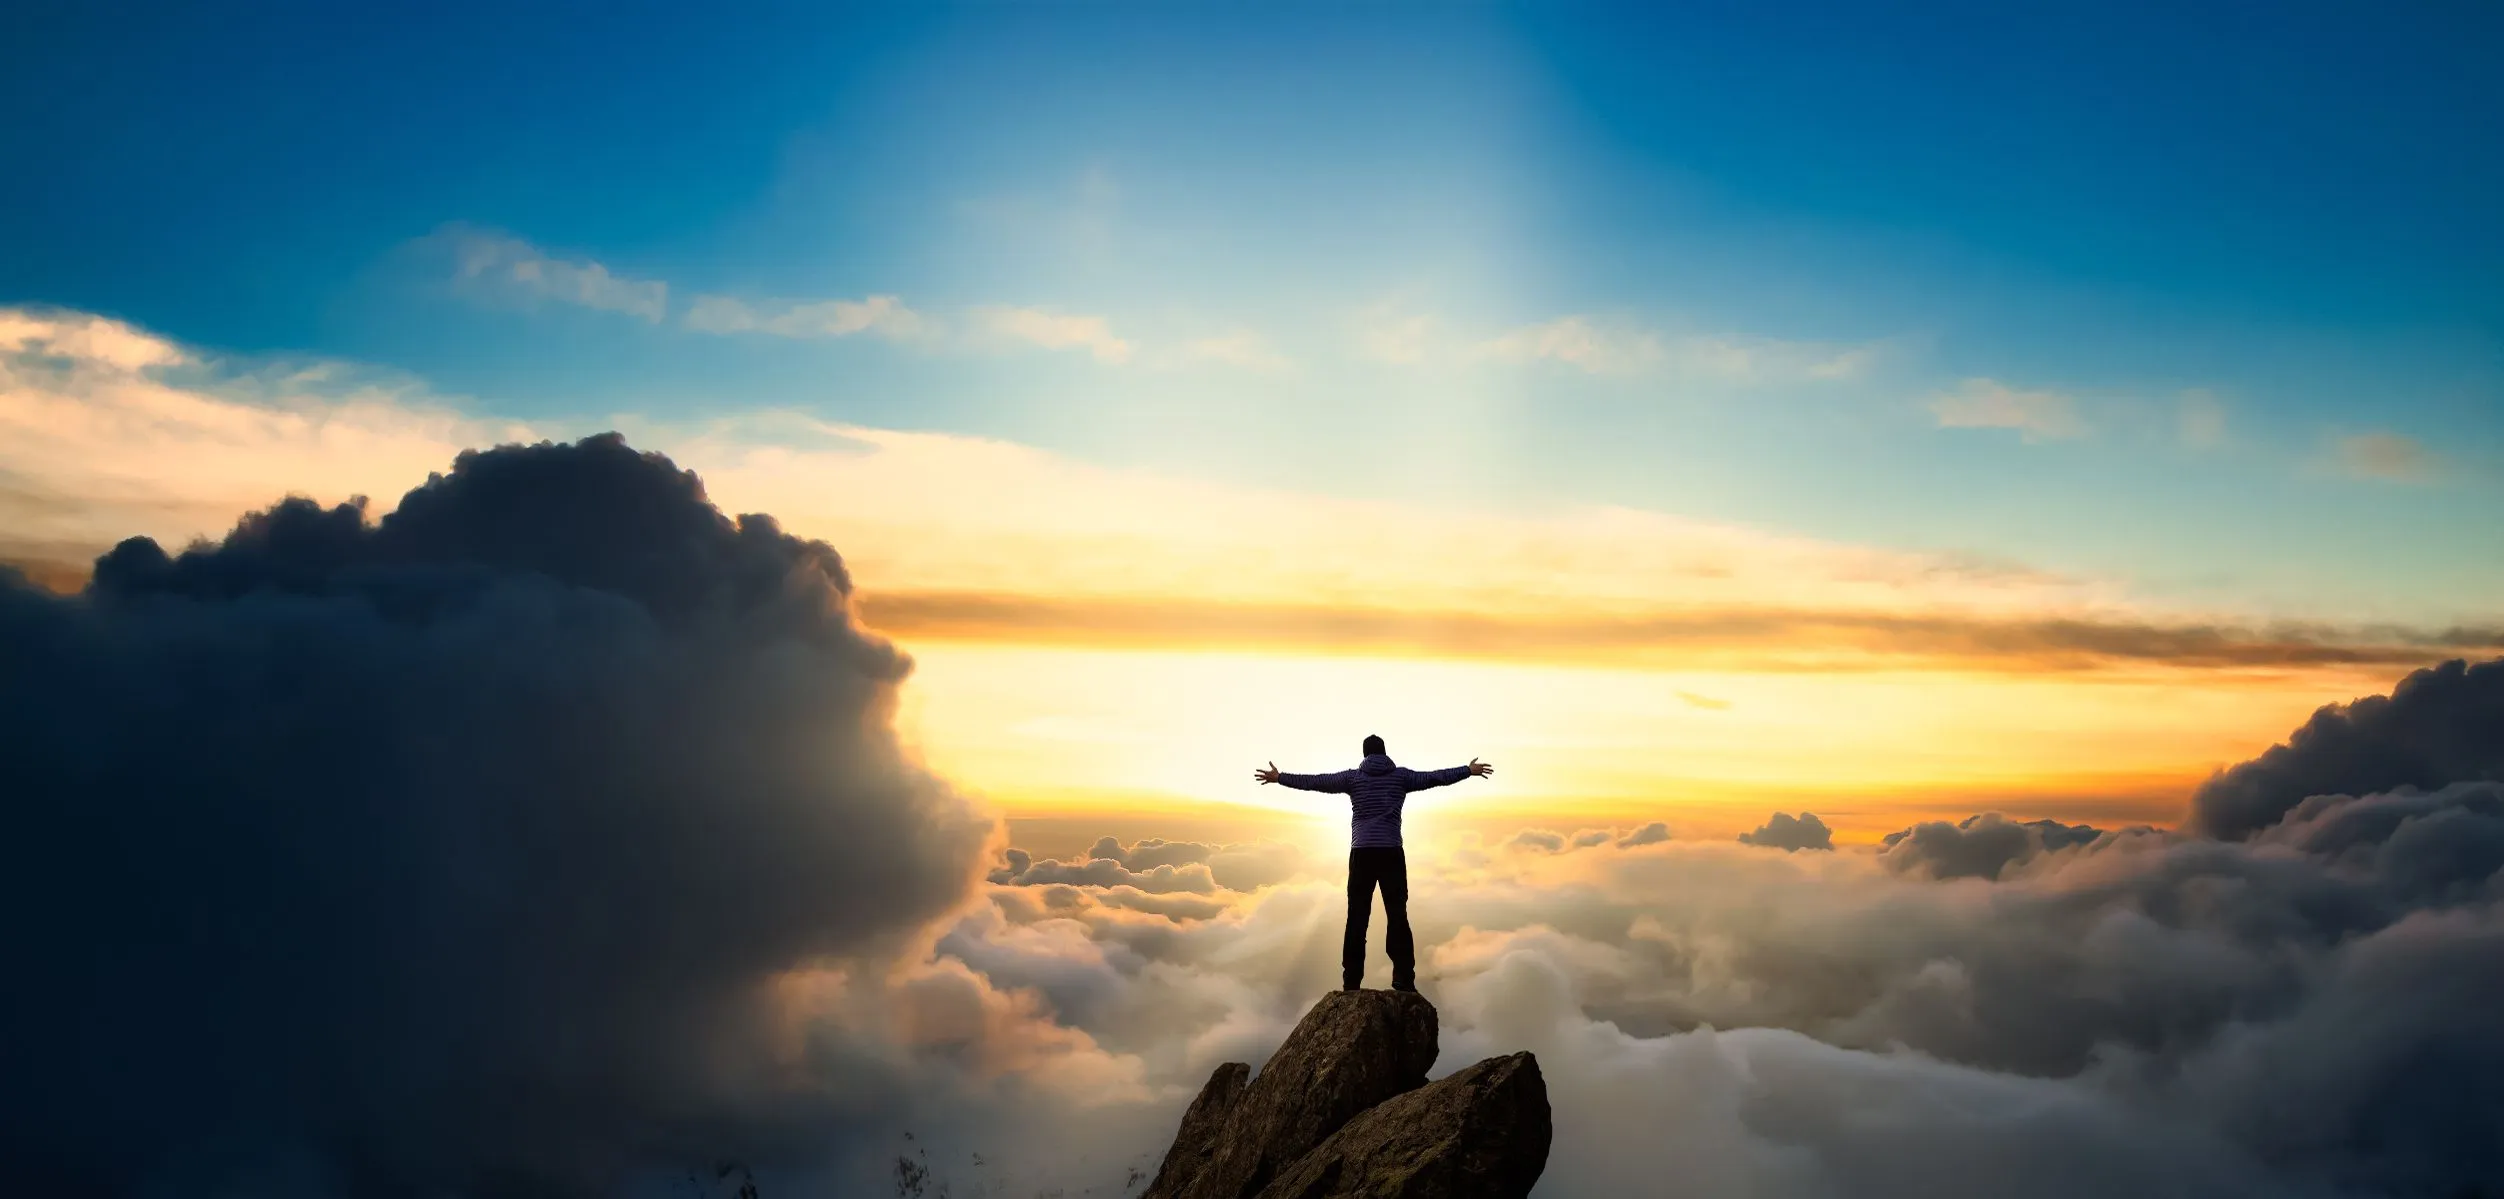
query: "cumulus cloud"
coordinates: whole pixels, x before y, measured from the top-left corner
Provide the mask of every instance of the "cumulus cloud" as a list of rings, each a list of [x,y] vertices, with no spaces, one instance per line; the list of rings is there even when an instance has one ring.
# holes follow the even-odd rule
[[[1635,1194],[1668,1175],[1717,1192],[1781,1196],[1929,1195],[2451,1195],[2504,1183],[2504,1155],[2487,1131],[2504,1112],[2485,1081],[2504,1061],[2490,1013],[2504,998],[2504,783],[2462,782],[2434,790],[2315,798],[2243,842],[2143,829],[2108,833],[1998,873],[1909,870],[1885,851],[1769,855],[1726,843],[1662,842],[1606,853],[1555,852],[1447,858],[1412,850],[1412,893],[1424,988],[1443,1010],[1442,1073],[1494,1052],[1539,1053],[1559,1129],[1543,1195]],[[1172,919],[1126,910],[1106,891],[1011,887],[942,942],[1003,988],[1031,988],[1109,1053],[1137,1055],[1157,1098],[1144,1153],[1160,1149],[1192,1087],[1220,1060],[1261,1060],[1330,974],[1340,904],[1329,879],[1278,886],[1213,916]],[[2005,825],[2049,841],[2083,837],[1999,820],[1944,825],[1964,834]],[[1120,1158],[1123,1141],[1086,1138],[1099,1157]]]
[[[1786,813],[1774,812],[1763,826],[1737,837],[1741,843],[1756,846],[1782,849],[1786,851],[1833,849],[1831,831],[1815,813],[1805,812],[1796,817]]]
[[[245,518],[221,541],[171,555],[146,538],[117,545],[74,598],[0,585],[0,722],[14,730],[7,791],[15,852],[0,887],[0,925],[17,953],[43,962],[44,985],[13,989],[0,1030],[10,1067],[5,1142],[20,1181],[71,1179],[118,1193],[210,1193],[300,1178],[337,1193],[590,1193],[670,1156],[801,1150],[793,1121],[822,1123],[847,1102],[844,1072],[784,1077],[777,988],[791,972],[879,961],[969,894],[994,824],[901,753],[888,721],[909,660],[852,623],[846,568],[829,547],[784,535],[769,517],[721,515],[693,476],[605,437],[465,454],[376,523],[361,505],[289,500]]]
[[[850,625],[848,576],[829,549],[711,511],[691,478],[607,440],[467,456],[377,524],[355,509],[285,503],[183,556],[127,544],[72,599],[0,588],[0,711],[23,736],[11,764],[12,857],[0,919],[47,985],[12,990],[0,1028],[13,1067],[0,1143],[25,1178],[115,1192],[355,1194],[410,1187],[457,1195],[612,1191],[669,1163],[742,1155],[766,1192],[870,1193],[893,1185],[897,1156],[958,1191],[1113,1188],[1160,1152],[1188,1098],[1219,1061],[1262,1060],[1334,976],[1343,899],[1333,870],[1235,888],[1218,865],[1243,846],[1107,838],[1089,852],[1113,882],[1017,881],[1044,863],[993,847],[991,825],[901,756],[885,724],[904,659]],[[1666,826],[1534,834],[1537,852],[1411,855],[1421,983],[1444,1014],[1442,1073],[1517,1048],[1541,1054],[1559,1133],[1542,1194],[1632,1194],[1667,1178],[1753,1195],[2454,1194],[2504,1185],[2494,1077],[2504,1066],[2504,788],[2471,742],[2493,724],[2492,664],[2413,675],[2390,698],[2328,710],[2283,748],[2219,777],[2249,825],[2231,836],[1974,820],[1913,829],[1882,850],[1792,854],[1669,839]],[[1749,843],[1832,843],[1806,813],[1772,820]],[[1137,887],[1158,872],[1206,872],[1210,891]],[[1012,880],[973,886],[988,854]]]
[[[882,294],[851,300],[749,302],[722,295],[698,296],[682,319],[689,328],[717,334],[760,333],[795,339],[839,338],[867,334],[898,341],[926,336],[936,326],[896,296]]]
[[[657,324],[666,315],[668,288],[665,282],[619,275],[597,261],[558,258],[517,237],[455,225],[439,232],[428,240],[451,256],[454,285],[486,300],[528,304],[551,302],[631,315]]]
[[[2459,659],[2409,674],[2390,693],[2322,707],[2285,741],[2252,760],[2224,770],[2203,784],[2193,798],[2189,826],[2211,836],[2240,839],[2270,826],[2310,796],[2361,795],[2407,787],[2429,789],[2455,781],[2504,779],[2504,658],[2473,665]]]
[[[979,326],[991,336],[1053,350],[1074,349],[1087,351],[1098,361],[1116,366],[1131,360],[1133,344],[1113,334],[1108,321],[1102,316],[1068,314],[1032,307],[991,306],[975,309],[973,316]]]
[[[1975,877],[1998,880],[2009,867],[2021,865],[2045,854],[2092,844],[2103,832],[2086,824],[2071,825],[2047,819],[2024,822],[2013,821],[1998,813],[1982,813],[1957,822],[1930,821],[1887,835],[1882,841],[1882,858],[1892,869],[1938,879]]]
[[[2000,428],[2016,430],[2027,443],[2084,436],[2089,430],[2076,412],[2074,402],[2067,396],[2050,391],[2017,389],[1992,378],[1966,379],[1957,390],[1934,395],[1928,405],[1940,428]]]

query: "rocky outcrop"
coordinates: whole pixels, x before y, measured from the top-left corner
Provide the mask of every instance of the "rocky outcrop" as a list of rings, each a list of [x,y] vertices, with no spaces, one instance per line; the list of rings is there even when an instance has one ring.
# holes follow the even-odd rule
[[[1544,1087],[1534,1058],[1526,1053],[1490,1059],[1432,1084],[1424,1080],[1436,1057],[1437,1019],[1433,1007],[1414,993],[1340,990],[1317,1002],[1248,1087],[1242,1062],[1222,1065],[1186,1113],[1171,1149],[1142,1199],[1324,1199],[1335,1196],[1417,1199],[1517,1199],[1527,1193],[1543,1169],[1552,1132]]]
[[[1553,1134],[1544,1083],[1534,1056],[1525,1052],[1492,1059],[1368,1109],[1298,1160],[1260,1192],[1260,1199],[1437,1199],[1458,1196],[1526,1196],[1542,1172]]]
[[[1164,1162],[1144,1194],[1148,1196],[1179,1196],[1185,1184],[1205,1173],[1219,1146],[1219,1138],[1243,1097],[1249,1076],[1249,1066],[1245,1062],[1222,1063],[1189,1107]]]

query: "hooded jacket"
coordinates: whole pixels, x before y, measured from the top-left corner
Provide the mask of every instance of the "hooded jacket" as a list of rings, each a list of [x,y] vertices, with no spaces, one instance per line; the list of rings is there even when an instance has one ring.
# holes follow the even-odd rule
[[[1425,772],[1398,767],[1386,754],[1367,755],[1356,769],[1317,775],[1279,773],[1278,783],[1304,791],[1349,794],[1352,808],[1352,847],[1400,848],[1401,844],[1401,815],[1405,797],[1410,792],[1453,784],[1471,776],[1467,765]]]

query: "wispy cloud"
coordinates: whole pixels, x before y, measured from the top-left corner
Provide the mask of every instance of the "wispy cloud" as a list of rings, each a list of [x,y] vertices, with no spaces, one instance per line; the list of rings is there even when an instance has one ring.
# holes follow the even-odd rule
[[[1191,341],[1183,349],[1183,357],[1188,360],[1214,362],[1256,371],[1277,371],[1289,369],[1294,364],[1283,355],[1274,350],[1262,336],[1250,330],[1239,330],[1225,334]]]
[[[1967,378],[1958,390],[1935,395],[1928,405],[1941,428],[2003,428],[2017,430],[2025,442],[2083,437],[2088,431],[2069,396],[2049,391],[2016,389],[1991,378]]]
[[[1178,650],[1217,649],[1698,669],[1783,673],[1916,670],[2034,674],[2154,667],[2194,669],[2278,669],[2418,666],[2458,655],[2504,653],[2504,628],[2171,623],[2120,615],[1990,616],[1940,611],[1796,609],[1750,604],[1719,609],[1659,609],[1648,613],[1440,611],[1365,605],[1267,604],[1191,599],[1064,599],[1033,595],[872,591],[862,597],[864,616],[883,631],[911,640]],[[1681,690],[1678,699],[1697,708],[1726,711],[1729,702]]]
[[[2192,667],[2387,665],[2504,646],[2499,630],[2270,625],[2141,605],[2117,585],[1616,508],[1509,517],[1237,487],[1149,472],[1113,471],[1007,442],[826,424],[788,414],[741,413],[695,429],[620,422],[640,443],[672,453],[734,509],[777,512],[792,529],[832,539],[873,587],[863,598],[871,620],[921,639],[1014,644],[1270,647],[1324,652],[1800,670],[1931,664],[2021,672],[2127,663]],[[180,544],[271,498],[274,480],[322,499],[388,494],[471,446],[568,432],[468,416],[412,386],[377,385],[336,364],[246,377],[137,327],[83,314],[0,308],[0,527],[48,559],[71,563],[133,532]]]
[[[933,334],[937,324],[906,305],[898,296],[881,294],[862,298],[815,301],[745,301],[721,295],[698,296],[683,319],[688,328],[717,334],[760,333],[795,339],[842,338],[866,333],[891,340],[908,340]]]
[[[2178,433],[2181,444],[2188,448],[2204,450],[2222,447],[2227,441],[2227,413],[2221,401],[2206,389],[2191,389],[2180,393],[2178,414]]]
[[[1658,337],[1645,332],[1602,328],[1582,316],[1568,316],[1514,329],[1481,344],[1477,352],[1484,357],[1513,362],[1552,360],[1595,374],[1622,374],[1660,363],[1664,356]]]
[[[1801,383],[1852,379],[1864,375],[1883,357],[1880,344],[1848,345],[1729,335],[1676,334],[1573,314],[1515,328],[1477,345],[1475,357],[1515,363],[1554,361],[1596,375],[1656,373],[1737,384]]]
[[[977,323],[991,335],[1051,349],[1084,349],[1102,363],[1118,365],[1129,361],[1135,351],[1131,343],[1115,335],[1104,316],[1068,314],[1032,307],[987,306],[973,310]]]
[[[2333,439],[2331,450],[2334,467],[2351,478],[2391,482],[2420,483],[2432,481],[2442,472],[2442,462],[2438,455],[2423,444],[2407,436],[2387,431],[2372,431],[2363,433],[2339,435]]]
[[[618,275],[599,262],[556,258],[520,238],[454,225],[428,239],[448,249],[454,260],[454,283],[481,296],[509,302],[535,303],[552,302],[626,314],[657,323],[666,316],[668,288],[664,282]]]
[[[0,309],[0,360],[23,355],[134,373],[150,368],[174,365],[188,360],[188,355],[178,346],[119,321],[83,313],[29,309]]]
[[[1413,366],[1423,364],[1428,357],[1434,330],[1434,319],[1428,315],[1374,310],[1361,315],[1357,322],[1356,337],[1359,355],[1372,361],[1401,366]]]

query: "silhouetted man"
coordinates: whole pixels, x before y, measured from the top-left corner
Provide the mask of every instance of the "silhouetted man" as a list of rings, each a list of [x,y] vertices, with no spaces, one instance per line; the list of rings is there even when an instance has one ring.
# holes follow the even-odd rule
[[[1363,760],[1357,768],[1330,774],[1308,775],[1282,773],[1272,763],[1253,775],[1261,784],[1278,783],[1301,790],[1349,794],[1352,808],[1352,836],[1347,885],[1348,909],[1342,952],[1343,989],[1358,990],[1363,975],[1366,934],[1374,888],[1380,884],[1386,913],[1386,947],[1393,964],[1393,989],[1415,991],[1414,945],[1406,911],[1407,887],[1405,859],[1401,836],[1401,814],[1406,794],[1492,773],[1492,766],[1473,759],[1469,764],[1424,773],[1399,767],[1386,755],[1382,738],[1370,735],[1362,741]]]

